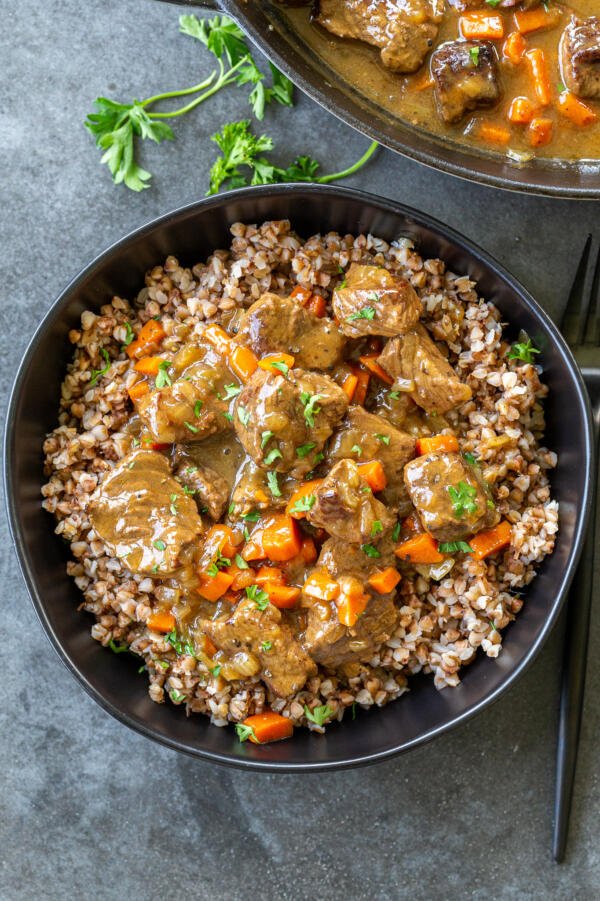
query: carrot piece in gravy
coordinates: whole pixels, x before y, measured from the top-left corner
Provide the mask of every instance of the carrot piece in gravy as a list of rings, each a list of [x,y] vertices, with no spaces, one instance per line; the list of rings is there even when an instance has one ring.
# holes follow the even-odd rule
[[[142,328],[137,338],[126,347],[126,352],[130,359],[138,356],[138,352],[147,348],[153,345],[159,345],[166,335],[166,333],[161,323],[151,318]]]
[[[147,382],[142,380],[133,384],[128,390],[128,394],[131,400],[134,402],[145,395],[150,391],[149,386]]]
[[[598,116],[596,112],[569,91],[564,91],[559,94],[557,103],[559,111],[568,118],[575,124],[581,127],[585,127],[598,121]]]
[[[170,632],[175,628],[176,624],[175,616],[171,613],[167,611],[159,611],[150,615],[146,625],[153,631],[160,632],[165,634]]]
[[[437,543],[429,533],[422,533],[401,543],[395,550],[395,554],[402,560],[415,564],[433,564],[443,562],[444,556],[439,552]]]
[[[478,132],[479,136],[485,141],[490,143],[507,144],[510,140],[511,135],[510,131],[503,126],[485,122],[482,122],[479,127]]]
[[[360,405],[364,404],[367,394],[370,378],[369,373],[360,367],[353,367],[353,372],[357,379],[357,383],[352,400],[355,404]]]
[[[387,480],[383,466],[380,461],[376,460],[358,464],[358,469],[361,476],[367,483],[373,492],[381,491],[387,487]]]
[[[503,57],[514,65],[519,65],[527,48],[527,42],[520,33],[517,31],[509,34],[506,39],[503,45],[502,50]]]
[[[526,34],[539,30],[552,28],[556,26],[560,20],[562,14],[560,10],[556,8],[547,8],[542,5],[536,8],[527,10],[517,10],[514,14],[514,19],[517,30],[522,34]]]
[[[258,361],[258,366],[264,370],[283,375],[285,370],[282,371],[276,364],[283,364],[287,369],[291,369],[294,367],[295,359],[291,354],[283,353],[272,353],[265,356]]]
[[[280,514],[275,517],[272,525],[264,529],[262,539],[262,547],[267,557],[276,562],[283,562],[291,559],[299,554],[301,549],[301,536],[296,522],[291,516]]]
[[[134,366],[134,370],[140,373],[154,376],[158,375],[160,364],[166,361],[162,358],[157,356],[150,356],[148,357],[143,357],[136,361]]]
[[[340,586],[338,582],[330,577],[326,569],[318,569],[313,571],[306,580],[303,589],[304,593],[311,597],[326,601],[336,600],[340,593]]]
[[[225,330],[220,326],[216,324],[210,324],[204,330],[203,335],[220,353],[226,356],[228,355],[231,349],[231,338]]]
[[[229,365],[233,372],[244,382],[248,381],[258,367],[259,362],[252,350],[241,345],[232,345],[229,355]]]
[[[340,596],[335,601],[338,614],[338,618],[341,624],[351,628],[355,625],[359,617],[364,611],[370,599],[370,595],[364,592],[359,583],[340,594]]]
[[[471,11],[460,16],[459,21],[459,28],[463,37],[468,40],[498,40],[504,38],[504,26],[502,17],[497,14],[488,13],[484,11]]]
[[[297,603],[301,596],[301,589],[296,587],[284,585],[279,583],[271,582],[273,583],[265,583],[264,589],[269,596],[270,602],[276,607],[280,609],[288,609],[294,607]]]
[[[533,81],[534,90],[538,100],[541,105],[548,105],[551,101],[551,87],[546,58],[543,50],[539,48],[535,48],[524,53],[529,65]]]
[[[529,124],[534,117],[537,108],[535,104],[525,96],[518,96],[513,99],[510,106],[507,114],[509,121],[515,124]]]
[[[393,567],[389,567],[381,571],[374,573],[368,580],[368,584],[376,591],[381,594],[390,593],[395,589],[401,578],[401,574]]]
[[[377,355],[362,356],[359,358],[361,363],[375,376],[385,383],[391,385],[393,384],[393,380],[389,374],[377,363]]]
[[[543,146],[551,143],[553,132],[553,123],[551,119],[540,117],[536,117],[531,122],[529,126],[529,134],[530,142],[533,147]]]
[[[321,296],[314,293],[306,305],[306,308],[312,313],[319,318],[323,318],[326,313],[326,300]]]
[[[454,435],[442,434],[432,436],[419,438],[416,443],[416,451],[418,455],[422,455],[433,452],[458,452],[459,446],[457,438]]]
[[[207,600],[212,601],[216,601],[224,595],[231,586],[235,576],[220,570],[213,576],[207,573],[201,573],[198,587],[197,588],[198,593]]]
[[[242,725],[247,727],[251,730],[248,737],[251,742],[255,744],[261,744],[286,739],[292,736],[294,729],[293,724],[289,719],[269,710],[267,710],[262,713],[253,715],[245,719]]]
[[[510,544],[512,531],[509,521],[503,520],[498,525],[491,529],[479,533],[468,541],[472,549],[472,555],[474,559],[481,560]]]
[[[346,394],[349,400],[352,401],[358,384],[358,377],[351,373],[346,376],[342,384],[342,389]]]

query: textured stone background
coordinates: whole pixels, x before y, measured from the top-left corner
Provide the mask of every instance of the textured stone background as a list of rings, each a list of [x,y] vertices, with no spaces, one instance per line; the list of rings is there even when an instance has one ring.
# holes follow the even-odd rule
[[[33,613],[2,522],[2,650],[0,818],[0,898],[205,898],[222,901],[255,895],[266,899],[511,898],[591,898],[600,894],[598,712],[600,624],[596,615],[591,647],[589,684],[568,863],[558,869],[549,858],[560,629],[554,634],[530,671],[499,703],[462,728],[409,755],[370,769],[304,777],[244,774],[199,763],[152,744],[111,719],[86,696],[54,655]],[[152,189],[138,195],[112,185],[82,124],[96,94],[126,99],[196,82],[211,63],[198,46],[177,34],[177,8],[146,0],[50,0],[43,2],[0,0],[0,221],[2,402],[33,328],[64,284],[100,250],[135,226],[204,194],[213,149],[207,137],[227,121],[247,114],[241,93],[231,90],[177,124],[175,143],[144,149],[143,161],[157,174]],[[349,184],[399,199],[443,219],[497,255],[555,316],[561,310],[587,232],[598,225],[598,205],[555,201],[503,193],[441,175],[385,151]],[[295,110],[269,110],[265,123],[284,162],[300,151],[312,152],[332,172],[359,157],[368,142],[300,95]]]

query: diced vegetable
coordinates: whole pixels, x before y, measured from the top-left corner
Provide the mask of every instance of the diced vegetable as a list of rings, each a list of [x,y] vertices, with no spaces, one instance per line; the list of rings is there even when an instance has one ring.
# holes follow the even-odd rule
[[[354,404],[361,405],[365,403],[370,379],[369,373],[360,367],[353,367],[353,373],[357,379],[357,384],[352,399]]]
[[[272,582],[273,583],[266,583],[264,587],[269,597],[271,603],[276,607],[280,609],[288,609],[295,606],[300,598],[302,593],[300,588]]]
[[[245,569],[240,569],[237,565],[232,565],[226,569],[227,574],[233,576],[233,580],[231,586],[232,591],[241,591],[256,581],[254,572],[251,568]]]
[[[251,731],[247,736],[252,743],[257,744],[261,744],[286,739],[292,736],[294,729],[293,724],[289,719],[269,710],[267,710],[262,713],[253,715],[244,720],[243,725]]]
[[[290,297],[300,302],[303,306],[307,305],[310,300],[312,296],[312,289],[298,285],[291,291]]]
[[[314,540],[307,536],[302,539],[301,557],[304,563],[309,564],[315,562],[318,556],[316,546]]]
[[[145,381],[141,380],[132,385],[128,390],[128,394],[131,400],[134,402],[142,397],[148,393],[150,389],[148,383]]]
[[[218,570],[215,575],[210,575],[206,572],[200,574],[200,580],[197,589],[198,593],[207,600],[212,601],[216,601],[226,593],[233,583],[234,576],[222,570]]]
[[[459,448],[458,440],[454,435],[442,434],[432,436],[419,438],[416,443],[416,451],[418,455],[422,455],[434,452],[457,452]]]
[[[531,120],[529,127],[529,138],[531,145],[535,147],[547,145],[551,142],[553,133],[553,123],[551,119],[543,117],[537,117]]]
[[[562,14],[560,10],[556,8],[550,8],[543,5],[536,8],[525,10],[516,10],[514,17],[516,27],[521,34],[526,34],[543,29],[554,28],[558,23]]]
[[[503,56],[514,65],[518,65],[522,59],[527,47],[527,43],[520,33],[517,31],[509,34],[504,42],[502,50]]]
[[[164,359],[158,356],[150,356],[148,357],[143,357],[136,361],[134,366],[134,370],[140,373],[148,375],[155,376],[158,374],[160,364],[165,362]]]
[[[241,345],[232,345],[229,354],[229,365],[232,371],[244,382],[248,381],[257,368],[259,363],[253,351]]]
[[[353,628],[359,617],[364,611],[370,599],[370,595],[364,592],[360,583],[356,579],[349,580],[349,582],[336,600],[336,604],[339,622],[349,628]]]
[[[338,582],[330,577],[326,568],[314,570],[305,581],[303,588],[304,593],[311,597],[326,601],[334,600],[340,595],[340,586]]]
[[[154,613],[148,618],[147,625],[149,629],[166,634],[172,631],[176,626],[176,620],[174,615],[167,611],[159,611]]]
[[[534,90],[539,103],[544,106],[551,102],[551,90],[549,73],[545,55],[543,50],[539,48],[535,48],[525,53],[525,58],[528,62],[532,77]]]
[[[483,11],[471,11],[460,16],[459,21],[459,28],[463,37],[468,40],[501,40],[504,36],[504,26],[502,18],[500,15]]]
[[[279,567],[265,566],[261,566],[257,571],[253,572],[253,582],[262,586],[268,583],[285,583],[285,573]]]
[[[220,353],[226,356],[228,355],[231,349],[231,338],[225,330],[220,326],[216,324],[210,324],[204,330],[203,335]]]
[[[575,124],[581,127],[586,127],[598,121],[598,114],[586,104],[569,91],[564,91],[559,94],[558,101],[558,108],[561,113],[568,118]]]
[[[286,375],[288,370],[294,367],[295,358],[291,354],[283,353],[273,353],[265,356],[258,361],[258,366],[267,371],[278,372],[282,375]]]
[[[508,144],[512,135],[509,130],[503,126],[487,122],[481,122],[478,129],[478,135],[484,140],[491,143]]]
[[[205,545],[211,546],[214,544],[216,550],[223,556],[229,558],[233,558],[237,551],[238,542],[232,528],[228,525],[218,524],[213,526],[208,530],[205,541]]]
[[[202,634],[202,640],[203,650],[208,656],[213,657],[217,652],[217,648],[207,634]]]
[[[262,546],[263,530],[256,530],[247,542],[241,552],[242,558],[247,562],[259,560],[264,560],[267,556],[265,551]]]
[[[370,462],[360,463],[357,465],[360,475],[367,483],[373,492],[377,492],[383,490],[387,485],[387,480],[383,466],[379,460],[369,461]]]
[[[314,496],[315,491],[322,483],[324,479],[314,479],[301,484],[293,493],[290,498],[286,507],[286,513],[296,519],[305,518],[307,510],[311,507],[311,500]]]
[[[481,560],[490,555],[495,553],[510,544],[512,531],[510,523],[504,519],[498,525],[491,529],[479,533],[469,540],[470,545],[472,549],[474,559]]]
[[[351,373],[346,376],[342,384],[342,389],[346,394],[350,402],[352,401],[358,384],[358,378],[355,374]]]
[[[529,98],[522,96],[518,96],[513,99],[509,108],[507,115],[509,121],[515,124],[529,124],[534,117],[537,107]]]
[[[401,560],[416,564],[431,564],[443,562],[444,556],[439,552],[437,543],[430,534],[423,532],[403,542],[395,549],[395,553]]]
[[[305,306],[312,313],[319,318],[323,318],[326,313],[326,300],[321,296],[314,293]]]
[[[146,349],[153,345],[158,345],[165,337],[166,333],[161,323],[151,318],[142,328],[137,338],[126,347],[126,352],[130,359],[138,356],[138,352]]]
[[[268,559],[278,562],[287,561],[298,555],[301,549],[301,537],[296,521],[288,515],[280,514],[274,518],[273,524],[263,530],[262,546]]]
[[[395,589],[401,578],[399,571],[393,567],[389,567],[381,571],[375,573],[367,579],[369,585],[380,594],[390,593]]]
[[[361,363],[374,375],[386,384],[392,385],[393,381],[392,377],[377,363],[377,358],[379,354],[375,355],[367,355],[359,357]]]

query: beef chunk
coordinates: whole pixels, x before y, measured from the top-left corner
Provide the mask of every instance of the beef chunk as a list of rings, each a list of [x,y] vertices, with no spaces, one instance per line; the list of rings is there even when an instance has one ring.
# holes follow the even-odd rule
[[[201,512],[204,508],[215,522],[221,518],[226,508],[229,496],[229,486],[226,480],[220,474],[210,467],[193,459],[181,447],[177,447],[175,453],[175,466],[174,475],[176,479],[192,493],[193,498]]]
[[[229,401],[223,399],[225,384],[233,382],[231,374],[224,365],[207,366],[204,362],[196,362],[186,368],[181,376],[170,385],[150,392],[137,402],[137,411],[143,424],[155,442],[169,444],[176,442],[184,443],[197,442],[213,434],[231,428],[230,424],[224,414],[228,411]]]
[[[472,395],[470,387],[459,380],[451,366],[432,340],[424,327],[418,326],[413,331],[389,341],[378,359],[379,364],[389,373],[392,378],[414,383],[414,387],[407,392],[414,401],[427,412],[443,413],[470,399]]]
[[[335,464],[320,486],[314,490],[315,502],[306,515],[307,520],[313,525],[324,529],[331,535],[349,542],[375,543],[393,526],[395,519],[385,506],[375,497],[352,460],[342,460]]]
[[[241,470],[232,495],[232,502],[234,506],[232,516],[236,518],[255,511],[263,511],[285,506],[286,500],[283,495],[279,498],[273,497],[268,485],[266,470],[258,466],[253,461],[248,461]]]
[[[381,63],[393,71],[409,73],[418,70],[437,37],[437,25],[443,14],[443,8],[437,0],[389,0],[375,3],[371,0],[320,0],[315,5],[314,17],[320,25],[340,37],[360,40],[381,48]]]
[[[297,479],[315,467],[317,455],[347,410],[348,400],[342,389],[327,376],[295,369],[285,377],[275,372],[258,369],[235,400],[234,422],[237,435],[244,448],[257,464],[281,472],[291,472]]]
[[[194,501],[183,492],[182,487],[172,476],[167,458],[161,454],[150,450],[137,450],[124,457],[102,481],[90,501],[88,511],[93,528],[104,542],[110,554],[120,558],[124,566],[133,572],[163,576],[172,574],[178,567],[182,550],[202,533],[203,526]]]
[[[482,529],[496,525],[500,518],[491,497],[490,491],[478,467],[469,463],[458,453],[431,453],[417,458],[406,465],[404,472],[407,489],[423,526],[438,541],[452,541],[464,539]]]
[[[268,292],[252,305],[242,317],[237,335],[238,341],[250,347],[259,358],[273,352],[286,352],[294,355],[296,367],[308,369],[329,369],[340,361],[345,341],[334,322],[327,317],[319,318],[291,298],[283,298]]]
[[[565,29],[561,38],[559,51],[562,76],[566,87],[573,93],[584,98],[600,98],[600,17],[593,16],[583,19],[573,16]]]
[[[484,0],[448,0],[449,5],[453,8],[461,12],[477,9],[489,9],[490,5]],[[517,6],[521,9],[530,9],[539,6],[542,0],[501,0],[495,5],[501,8],[513,8]]]
[[[403,477],[404,465],[415,456],[415,439],[406,433],[395,428],[380,416],[366,412],[361,406],[350,406],[347,417],[342,426],[332,438],[327,455],[328,460],[334,462],[347,458],[362,462],[378,459],[383,465],[388,485],[380,494],[381,500],[392,509],[397,510],[401,508],[400,515],[406,515],[411,507]],[[361,449],[359,454],[355,448]]]
[[[279,610],[270,603],[264,611],[258,609],[255,602],[248,598],[241,601],[228,617],[202,622],[202,631],[206,633],[218,648],[235,660],[235,655],[241,651],[249,652],[256,657],[261,667],[260,677],[278,697],[287,697],[302,689],[308,677],[316,674],[317,668],[295,638],[290,628],[282,622],[282,616]],[[264,650],[264,643],[270,643],[269,651]]]
[[[431,55],[431,71],[434,81],[436,99],[441,118],[447,123],[456,123],[468,112],[480,107],[488,107],[496,103],[500,97],[499,77],[496,50],[491,42],[468,41],[443,42]]]
[[[378,558],[373,558],[366,555],[359,544],[353,544],[337,538],[329,538],[323,545],[315,568],[325,568],[334,579],[347,575],[351,575],[364,582],[375,570],[397,565],[397,559],[394,555],[394,549],[397,544],[393,539],[390,533],[384,535],[377,544]]]
[[[352,264],[347,273],[344,287],[338,287],[333,294],[333,308],[343,333],[354,338],[366,335],[381,335],[389,337],[404,333],[413,327],[418,321],[422,311],[422,304],[413,287],[404,279],[393,275],[385,268],[374,266]]]
[[[336,669],[346,663],[369,660],[379,645],[390,637],[396,627],[399,614],[392,595],[378,595],[374,594],[368,602],[364,612],[358,619],[354,628],[349,628],[339,622],[338,612],[334,602],[318,602],[309,607],[306,630],[303,641],[304,648],[315,661],[331,669]]]

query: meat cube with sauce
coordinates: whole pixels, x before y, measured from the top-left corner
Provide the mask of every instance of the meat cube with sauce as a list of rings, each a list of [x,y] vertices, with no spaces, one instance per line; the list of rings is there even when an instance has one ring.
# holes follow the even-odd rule
[[[461,381],[422,325],[403,336],[392,339],[387,343],[378,361],[394,380],[399,380],[404,383],[403,387],[414,401],[428,413],[443,413],[469,400],[473,396],[470,387]]]
[[[415,72],[422,64],[433,44],[438,32],[437,24],[443,16],[443,3],[439,0],[387,0],[381,3],[370,0],[319,0],[315,4],[314,19],[323,27],[339,37],[360,40],[378,47],[381,51],[381,62],[388,68],[396,72],[406,73]]]
[[[241,318],[237,338],[240,343],[250,347],[259,358],[274,352],[285,352],[294,356],[296,367],[307,369],[330,369],[340,361],[345,343],[344,338],[332,320],[327,317],[317,317],[294,300],[267,293],[249,307]]]
[[[384,268],[375,266],[352,264],[348,270],[344,287],[337,287],[333,294],[332,304],[342,332],[349,337],[355,338],[367,335],[381,335],[389,337],[404,333],[413,327],[418,321],[422,312],[422,304],[413,287],[404,279],[394,275]]]
[[[400,511],[400,515],[406,515],[410,508],[410,503],[404,482],[403,472],[405,464],[415,456],[415,438],[396,428],[380,416],[367,412],[360,406],[351,406],[342,427],[338,430],[332,439],[327,454],[328,461],[335,462],[344,459],[353,459],[357,462],[366,462],[378,459],[383,466],[388,486],[379,494],[380,499],[392,509]]]
[[[203,531],[203,525],[194,501],[183,492],[181,484],[173,478],[167,458],[158,452],[147,450],[136,450],[124,457],[103,480],[90,500],[88,511],[93,528],[105,544],[109,553],[119,558],[128,569],[135,573],[165,576],[172,574],[178,568],[182,551],[199,537]]]
[[[329,534],[346,541],[356,543],[375,543],[394,525],[395,519],[382,502],[375,498],[370,488],[361,476],[358,468],[352,460],[342,460],[335,464],[321,484],[314,491],[314,504],[306,514],[307,521],[316,527],[325,529]]]
[[[323,545],[317,561],[315,565],[317,569],[325,568],[332,578],[337,579],[346,575],[351,575],[364,582],[377,569],[382,569],[396,565],[397,559],[394,554],[394,550],[397,543],[393,539],[391,533],[387,533],[377,542],[376,549],[378,556],[374,557],[366,554],[360,544],[353,543],[334,537],[327,539]]]
[[[496,50],[491,42],[481,41],[461,41],[444,42],[434,50],[431,57],[431,71],[434,81],[435,95],[441,118],[447,123],[456,123],[467,113],[475,109],[494,105],[500,99],[500,91],[498,65]]]
[[[423,527],[438,541],[449,542],[464,539],[483,529],[496,525],[500,519],[488,487],[481,474],[479,467],[471,464],[459,453],[431,453],[417,458],[406,465],[404,471],[406,486]]]
[[[252,654],[258,663],[262,679],[277,696],[286,697],[300,691],[309,677],[316,674],[317,667],[294,637],[290,628],[284,623],[281,612],[269,603],[265,610],[260,610],[252,599],[246,598],[238,603],[233,612],[225,617],[203,622],[202,629],[219,649],[229,656],[234,666],[237,653]]]
[[[280,472],[290,472],[298,479],[315,467],[317,456],[348,408],[348,398],[342,389],[326,375],[294,369],[285,377],[276,372],[259,369],[255,372],[236,399],[234,417],[236,433],[245,450],[258,465]]]
[[[286,501],[285,497],[273,497],[268,484],[268,472],[250,460],[245,463],[240,472],[232,494],[232,503],[233,507],[232,514],[234,518],[242,517],[254,511],[264,511],[285,506]]]
[[[227,506],[229,495],[229,485],[225,478],[209,466],[194,459],[186,453],[182,447],[176,447],[174,458],[175,465],[174,476],[187,490],[193,498],[201,512],[205,510],[213,520],[217,521],[221,518]]]
[[[583,19],[573,16],[563,32],[559,48],[561,71],[564,83],[568,90],[580,97],[592,99],[600,98],[600,17],[593,16]]]

